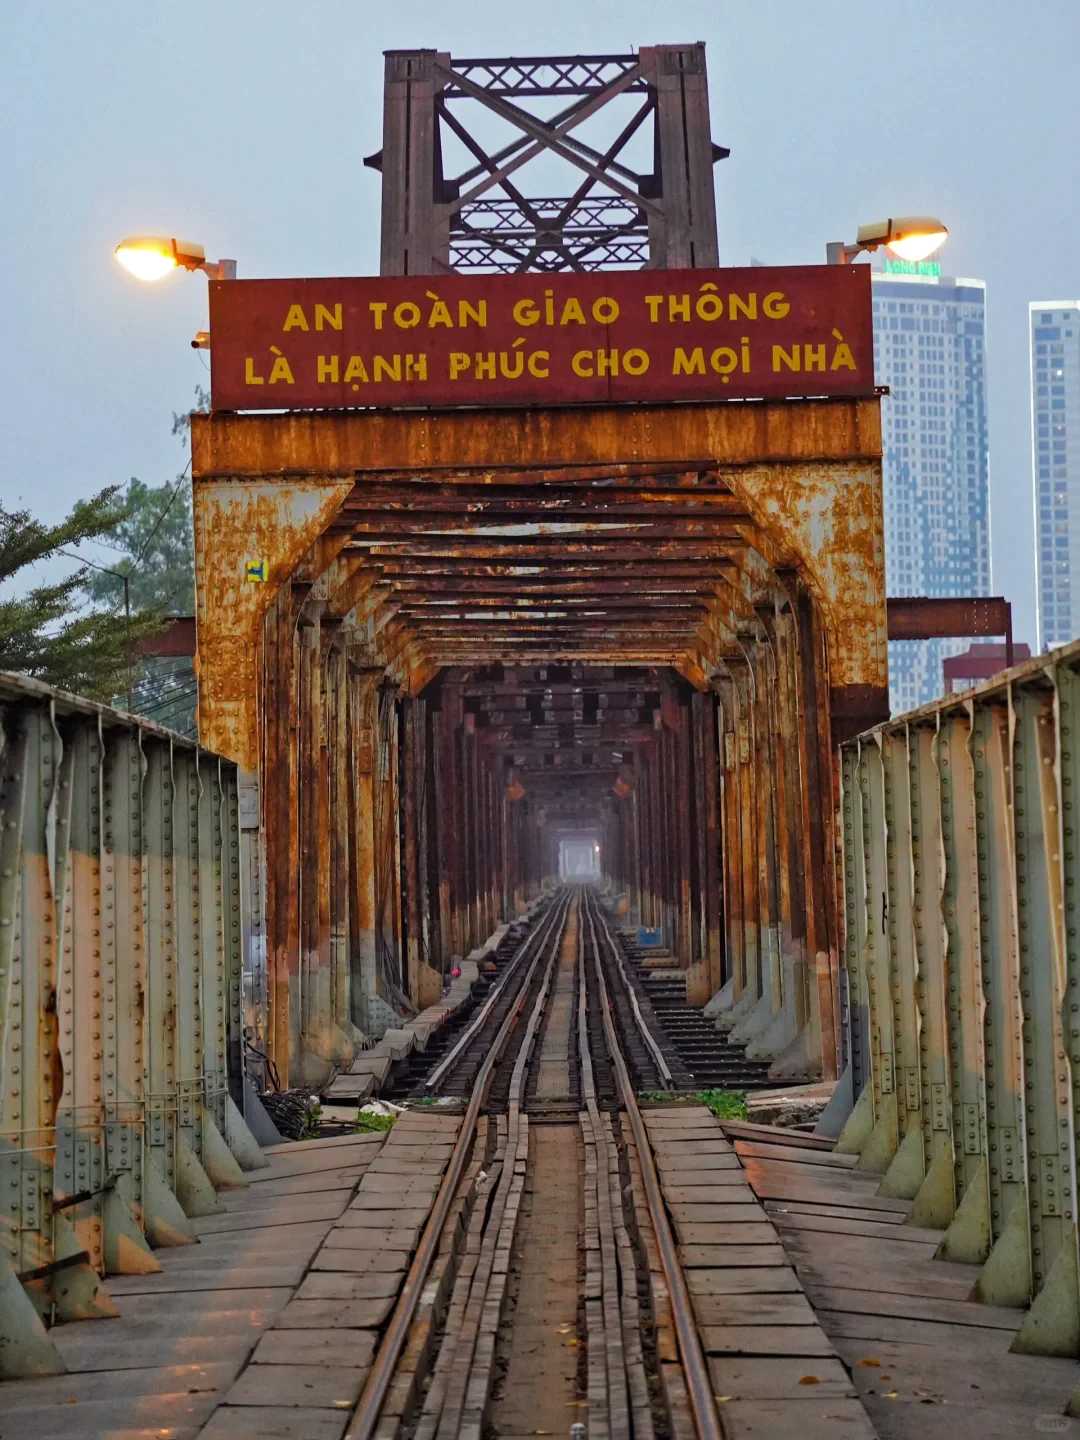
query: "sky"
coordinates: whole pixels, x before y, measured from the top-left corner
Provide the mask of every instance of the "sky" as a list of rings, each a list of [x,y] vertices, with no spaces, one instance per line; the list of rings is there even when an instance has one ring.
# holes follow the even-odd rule
[[[623,52],[651,43],[706,41],[714,139],[733,151],[716,169],[721,264],[816,262],[831,239],[852,239],[858,223],[890,214],[936,213],[951,227],[943,272],[984,279],[988,286],[993,584],[1014,601],[1016,636],[1034,641],[1034,576],[1028,386],[1027,303],[1080,296],[1080,157],[1076,98],[1080,93],[1080,0],[899,0],[877,5],[842,0],[651,0],[546,0],[539,6],[399,0],[378,7],[356,0],[224,0],[202,8],[145,0],[2,0],[0,118],[7,141],[0,167],[5,214],[0,239],[5,344],[0,355],[6,418],[0,430],[0,502],[25,502],[43,519],[59,519],[76,499],[136,475],[148,483],[169,481],[184,463],[170,420],[208,380],[206,355],[190,350],[190,336],[206,324],[205,281],[179,273],[156,288],[142,287],[117,267],[110,253],[120,237],[138,231],[174,234],[238,260],[241,277],[368,274],[378,269],[379,179],[361,160],[380,145],[383,50],[434,47],[461,56]]]

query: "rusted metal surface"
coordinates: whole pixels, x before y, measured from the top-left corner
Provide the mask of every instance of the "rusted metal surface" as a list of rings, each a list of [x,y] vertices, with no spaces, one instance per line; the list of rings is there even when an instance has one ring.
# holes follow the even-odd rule
[[[1012,636],[1012,605],[1003,597],[922,597],[904,596],[887,598],[888,636],[889,640],[915,640],[938,637]]]
[[[534,468],[591,467],[588,478],[601,479],[610,467],[665,466],[677,474],[697,466],[709,468],[828,461],[881,461],[880,401],[873,399],[828,401],[771,401],[747,407],[723,404],[598,406],[582,412],[568,408],[495,411],[288,413],[277,415],[192,415],[193,474],[200,478],[340,477],[358,472],[375,477],[413,473],[438,481],[441,472],[470,472],[470,483],[489,483],[501,470],[524,474]]]
[[[399,277],[211,281],[210,320],[213,349],[211,401],[214,410],[345,409],[352,407],[596,404],[812,396],[854,396],[874,394],[869,271],[860,266],[661,270],[567,276]]]
[[[986,1302],[1030,1307],[1013,1349],[1073,1357],[1080,1355],[1080,1285],[1078,1281],[1077,1136],[1080,1131],[1080,958],[1074,921],[1077,848],[1072,816],[1077,779],[1074,737],[1080,695],[1080,644],[1019,666],[977,691],[913,711],[843,746],[843,836],[846,962],[851,998],[845,1045],[856,1101],[838,1148],[859,1155],[861,1167],[882,1174],[881,1193],[912,1199],[915,1223],[942,1230],[941,1255],[977,1265],[976,1294]]]
[[[259,717],[258,634],[261,622],[276,592],[285,584],[307,549],[320,537],[351,488],[351,481],[329,477],[281,483],[273,479],[220,482],[196,472],[193,484],[199,696],[199,734],[202,742],[252,772],[259,767]]]
[[[943,672],[946,694],[967,688],[996,677],[1012,663],[1021,663],[1031,658],[1031,649],[1025,642],[1014,645],[1014,654],[1010,657],[1006,645],[984,644],[974,644],[965,652],[959,655],[946,657],[943,661]]]
[[[189,657],[196,653],[195,616],[179,616],[170,618],[159,633],[145,638],[138,643],[137,653],[144,656],[165,657]]]
[[[705,45],[697,44],[642,46],[635,54],[461,59],[431,48],[386,53],[382,148],[364,162],[382,175],[381,274],[444,274],[448,271],[543,272],[705,266],[717,264],[717,233],[711,169],[730,152],[711,141]],[[513,138],[490,151],[492,114],[500,132]],[[632,169],[638,148],[652,160],[649,173]],[[446,165],[464,145],[464,168],[455,172]],[[559,97],[558,113],[551,114],[550,98]],[[588,139],[578,129],[590,120]]]
[[[307,403],[352,406],[378,401],[373,388],[374,342],[413,354],[406,403],[482,401],[478,408],[195,416],[192,425],[196,510],[221,511],[234,546],[263,497],[284,496],[273,526],[303,504],[302,524],[266,535],[268,581],[238,596],[230,548],[200,540],[200,713],[205,735],[263,775],[271,1034],[277,1063],[314,1076],[339,1043],[359,1044],[341,1018],[370,1034],[418,999],[557,871],[558,836],[586,824],[602,835],[628,914],[662,928],[700,1001],[730,980],[731,1020],[784,1074],[835,1070],[838,971],[834,743],[888,713],[879,416],[870,378],[865,273],[850,268],[779,272],[793,299],[828,286],[852,305],[822,369],[771,370],[772,345],[799,307],[768,321],[763,316],[772,273],[688,270],[659,279],[664,254],[684,265],[714,264],[701,47],[666,47],[678,60],[677,80],[661,64],[661,50],[642,52],[632,83],[655,91],[663,174],[650,178],[650,269],[637,274],[468,280],[430,272],[454,224],[430,185],[396,186],[432,166],[430,115],[458,66],[436,51],[388,57],[383,268],[403,278],[237,285],[214,294],[256,320],[230,355],[224,311],[215,316],[215,402],[242,405],[248,355],[261,404],[300,404],[304,371],[314,355],[330,357]],[[824,395],[835,379],[864,397],[729,404],[736,382],[763,396],[758,362],[766,352],[771,376]],[[758,321],[738,317],[752,352],[749,370],[719,375],[737,284],[758,292]],[[679,390],[615,388],[654,384],[672,348],[702,346],[706,374],[667,375]],[[584,409],[553,402],[690,393],[725,397],[681,404],[597,403]],[[500,352],[548,352],[550,375],[500,372]],[[469,359],[442,396],[437,359],[455,350]],[[615,364],[557,366],[578,350],[621,354]],[[628,350],[649,353],[649,371],[627,375],[621,361]],[[608,296],[619,319],[596,320],[590,301]],[[483,327],[456,301],[489,302]],[[364,359],[345,391],[346,352]],[[846,343],[856,369],[830,367]],[[645,300],[673,286],[691,299]],[[583,299],[583,326],[565,302]]]

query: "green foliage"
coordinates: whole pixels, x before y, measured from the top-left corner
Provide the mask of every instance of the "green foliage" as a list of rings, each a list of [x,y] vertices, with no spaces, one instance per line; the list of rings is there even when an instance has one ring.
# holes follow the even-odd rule
[[[643,1092],[639,1098],[644,1101],[654,1103],[694,1103],[704,1105],[719,1119],[744,1120],[749,1116],[745,1092],[707,1089],[695,1092],[673,1092],[667,1091]]]
[[[748,1109],[745,1092],[718,1090],[711,1089],[698,1092],[697,1098],[711,1110],[714,1115],[721,1119],[744,1120],[748,1117]]]
[[[38,584],[21,594],[0,600],[0,669],[14,671],[89,697],[106,700],[125,688],[131,647],[158,627],[160,620],[154,611],[134,616],[130,630],[121,605],[118,610],[97,610],[86,607],[89,591],[86,569],[57,582]],[[0,507],[0,585],[11,580],[30,565],[114,530],[125,516],[117,487],[109,487],[90,499],[77,502],[66,519],[52,526],[35,519],[27,509],[9,510]]]
[[[385,1132],[391,1130],[397,1118],[392,1115],[381,1115],[369,1112],[358,1111],[357,1118],[353,1129],[359,1133]]]
[[[164,614],[187,615],[194,613],[194,560],[190,482],[185,476],[161,486],[150,486],[133,476],[122,493],[123,512],[103,542],[117,554],[109,563],[109,568],[128,577],[132,610],[154,609]],[[85,585],[90,598],[99,604],[115,606],[122,584],[114,575],[92,570]]]

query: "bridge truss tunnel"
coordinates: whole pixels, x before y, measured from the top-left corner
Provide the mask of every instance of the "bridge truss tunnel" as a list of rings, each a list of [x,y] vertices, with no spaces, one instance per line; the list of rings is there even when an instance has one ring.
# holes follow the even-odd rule
[[[251,863],[265,860],[265,884],[252,892],[257,936],[248,960],[251,1024],[284,1081],[318,1084],[400,1016],[439,998],[447,971],[557,878],[560,836],[596,832],[603,870],[626,924],[655,928],[685,969],[687,1001],[701,1005],[724,987],[741,1035],[785,1074],[835,1073],[837,916],[832,745],[883,713],[886,681],[877,399],[752,404],[531,410],[194,416],[193,433],[199,629],[200,733],[203,743],[238,760],[248,778]],[[258,556],[265,582],[245,583],[237,557]]]

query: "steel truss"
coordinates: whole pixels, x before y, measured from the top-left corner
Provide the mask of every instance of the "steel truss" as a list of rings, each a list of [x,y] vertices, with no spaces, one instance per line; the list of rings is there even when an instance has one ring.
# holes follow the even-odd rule
[[[382,274],[426,274],[450,271],[520,273],[653,267],[670,268],[713,266],[718,261],[712,165],[729,151],[711,142],[704,45],[644,47],[636,54],[452,60],[448,53],[426,50],[386,54],[383,148],[364,162],[382,173]],[[621,126],[602,150],[576,132],[608,107]],[[642,172],[630,163],[630,144],[643,130],[651,139],[651,169]],[[496,150],[478,133],[493,117],[517,133]],[[450,138],[472,158],[457,174],[447,174],[443,158]],[[553,159],[567,172],[573,188],[555,197],[548,193]],[[529,194],[524,169],[537,160],[547,183],[540,194]],[[554,114],[539,114],[535,103],[557,97],[569,102]]]

